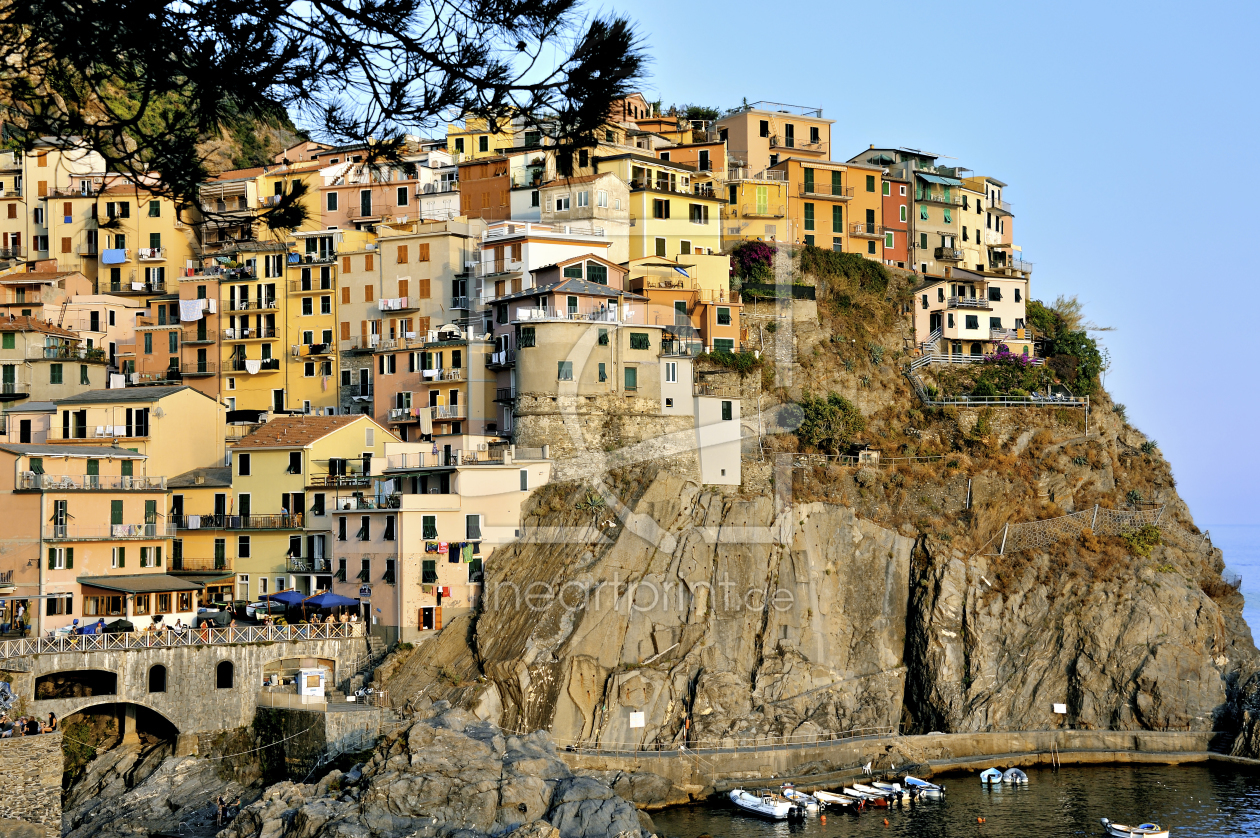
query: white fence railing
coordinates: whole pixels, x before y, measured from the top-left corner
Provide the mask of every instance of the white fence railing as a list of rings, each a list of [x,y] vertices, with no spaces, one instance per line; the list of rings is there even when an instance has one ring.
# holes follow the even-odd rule
[[[303,625],[187,628],[181,631],[167,630],[29,638],[0,641],[0,659],[50,653],[111,651],[115,650],[252,643],[267,643],[304,640],[347,639],[364,636],[365,626],[361,623],[324,623]]]

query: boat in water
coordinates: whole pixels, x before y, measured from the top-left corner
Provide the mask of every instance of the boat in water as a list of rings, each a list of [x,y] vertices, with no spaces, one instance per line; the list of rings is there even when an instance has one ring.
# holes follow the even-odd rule
[[[882,792],[890,796],[894,800],[908,801],[913,798],[911,792],[899,784],[880,781],[873,781],[870,785],[878,791]]]
[[[823,806],[819,799],[797,789],[791,784],[784,784],[782,787],[782,795],[790,801],[805,808],[809,812],[816,812]]]
[[[845,787],[841,790],[846,796],[858,798],[864,800],[868,806],[883,807],[888,807],[890,804],[887,796],[875,790],[866,791],[860,786]]]
[[[910,776],[906,776],[903,780],[906,787],[916,796],[937,799],[943,797],[945,790],[943,786],[935,784]]]
[[[1146,823],[1135,826],[1130,826],[1114,823],[1106,818],[1102,818],[1101,822],[1107,834],[1116,838],[1169,838],[1171,831],[1153,823]]]
[[[1029,780],[1028,775],[1020,769],[1016,768],[1012,768],[1005,771],[1002,776],[1003,783],[1012,784],[1027,784]]]
[[[853,811],[859,811],[865,807],[865,800],[860,798],[853,797],[842,794],[820,790],[816,790],[812,792],[812,796],[830,807],[834,807],[847,808]]]
[[[988,784],[992,785],[1001,784],[1003,780],[1003,772],[996,768],[990,768],[980,772],[980,782],[983,784]]]
[[[742,789],[735,789],[729,792],[729,797],[733,803],[743,811],[752,814],[777,820],[795,819],[805,817],[803,808],[780,796],[768,791],[752,792]]]

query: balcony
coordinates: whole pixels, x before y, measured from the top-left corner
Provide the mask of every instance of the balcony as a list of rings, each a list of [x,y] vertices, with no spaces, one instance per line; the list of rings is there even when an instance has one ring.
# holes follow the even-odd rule
[[[423,379],[434,382],[443,381],[460,381],[464,380],[463,369],[454,368],[452,369],[424,369],[420,371]]]
[[[351,338],[343,343],[347,344],[344,351],[357,352],[365,352],[369,353],[377,350],[382,342],[381,336],[377,335],[358,335]]]
[[[524,262],[519,260],[502,259],[478,262],[474,275],[478,277],[487,277],[501,274],[520,273],[524,271]]]
[[[290,292],[295,294],[328,292],[336,288],[335,277],[330,276],[326,278],[320,277],[312,277],[305,279],[289,280],[288,287]]]
[[[507,369],[515,366],[516,360],[516,349],[505,349],[491,353],[486,353],[485,358],[485,366],[489,369]]]
[[[164,281],[137,282],[110,282],[108,293],[116,295],[143,294],[166,294],[166,285]]]
[[[1013,209],[1011,203],[1003,200],[989,201],[988,209],[996,214],[1004,216],[1013,216]]]
[[[303,265],[328,264],[335,262],[337,258],[337,253],[335,248],[330,250],[324,249],[300,254],[300,261],[294,264]]]
[[[192,557],[184,556],[176,557],[172,556],[168,570],[172,572],[189,572],[204,573],[220,571],[229,572],[234,571],[232,558],[227,556],[211,557]]]
[[[522,308],[516,310],[512,316],[512,322],[561,321],[580,321],[584,322],[629,323],[636,319],[636,312],[627,304],[619,312],[613,308],[599,308],[584,310],[566,308],[558,309],[548,307]]]
[[[186,329],[181,332],[181,343],[186,345],[193,344],[211,344],[215,342],[217,338],[215,332],[210,330]]]
[[[343,388],[347,395],[353,398],[372,398],[374,389],[372,384],[353,384]]]
[[[15,488],[20,491],[164,491],[166,487],[166,478],[161,476],[154,477],[142,476],[58,475],[43,474],[27,471],[21,472]]]
[[[379,298],[378,305],[379,310],[383,312],[388,311],[411,311],[416,310],[419,306],[418,300],[408,297],[399,297],[395,298]]]
[[[991,271],[1014,271],[1026,273],[1031,273],[1033,269],[1033,263],[1022,259],[1010,259],[1006,261],[990,259],[989,263]]]
[[[947,191],[916,190],[915,196],[915,200],[919,202],[939,204],[949,206],[961,206],[962,200],[961,196],[953,194]]]
[[[139,248],[136,253],[140,262],[152,262],[165,261],[166,257],[166,249],[161,247],[156,248]]]
[[[469,298],[466,296],[456,296],[452,298],[450,308],[455,309],[470,309]]]
[[[256,372],[260,373],[277,372],[280,368],[279,358],[253,359],[231,358],[224,365],[224,372],[245,372],[249,373]],[[258,365],[254,369],[250,367],[254,365]]]
[[[463,405],[444,406],[433,407],[433,419],[435,422],[448,421],[458,421],[467,419],[467,408]]]
[[[980,297],[964,297],[952,296],[948,298],[947,307],[952,308],[991,310],[991,305],[987,299]]]
[[[302,529],[304,525],[304,513],[293,513],[292,514],[242,515],[193,515],[171,516],[172,536],[175,529],[266,530],[281,530]]]
[[[275,298],[265,298],[257,300],[237,299],[229,299],[226,310],[230,312],[251,311],[261,311],[276,310],[277,303]]]
[[[266,422],[258,423],[232,423],[226,425],[225,438],[228,442],[239,440],[252,433],[259,428],[264,426]]]
[[[939,261],[958,262],[963,259],[963,252],[961,249],[946,247],[937,247],[934,251],[934,258]]]
[[[21,198],[23,194],[22,190],[18,189],[16,190],[6,190],[0,193],[0,198],[10,199],[15,198]]]
[[[180,364],[180,372],[183,377],[207,377],[217,375],[216,363],[208,361],[204,362],[191,362]]]
[[[514,391],[510,388],[496,388],[495,402],[511,404],[515,401],[516,395]]]
[[[349,468],[345,474],[333,474],[327,473],[313,474],[308,478],[307,485],[313,487],[359,487],[371,485],[373,479],[371,474],[363,472],[361,466],[357,469]],[[347,465],[352,465],[354,461],[349,461]]]
[[[226,342],[238,342],[252,340],[269,340],[278,338],[276,327],[263,327],[261,328],[230,328],[222,330],[222,339]]]
[[[786,209],[784,205],[776,205],[743,204],[738,206],[734,205],[727,205],[723,207],[725,217],[766,218],[782,218],[786,216]]]
[[[294,358],[314,358],[323,357],[335,354],[335,346],[331,343],[317,343],[313,344],[292,345],[292,354]]]
[[[876,238],[883,238],[885,229],[882,225],[862,223],[854,223],[850,225],[850,235],[855,237]]]
[[[320,557],[305,557],[289,556],[286,563],[288,572],[295,573],[332,573],[332,558]]]
[[[95,363],[106,363],[109,359],[104,349],[83,347],[75,345],[59,344],[60,345],[36,346],[27,346],[27,357],[31,359],[38,359],[62,361],[75,361]]]
[[[153,523],[123,524],[45,524],[43,528],[43,539],[53,541],[96,540],[150,540],[170,538],[176,536],[176,528],[172,523]]]
[[[8,381],[0,383],[0,401],[14,401],[19,399],[29,397],[31,388],[29,382],[11,382]]]
[[[25,248],[21,246],[15,246],[0,248],[0,259],[20,259],[25,258]]]
[[[49,429],[47,439],[51,442],[71,442],[90,439],[147,439],[150,435],[148,426],[144,424],[102,425],[92,425],[80,424],[71,426],[55,425]]]
[[[1025,328],[1017,329],[1012,329],[990,328],[990,333],[989,340],[994,341],[1024,341],[1032,339],[1031,331]]]
[[[387,420],[392,423],[410,422],[419,421],[418,411],[426,408],[392,408],[388,411]],[[418,412],[413,414],[413,410]]]
[[[799,195],[803,197],[819,197],[837,200],[852,200],[855,188],[839,186],[829,183],[817,183],[811,184],[807,182],[799,186]]]
[[[671,187],[669,180],[658,179],[654,182],[640,178],[634,178],[629,183],[630,191],[642,191],[646,190],[661,193],[674,194],[691,197],[712,197],[693,194],[689,185],[684,184],[679,180],[675,180]]]

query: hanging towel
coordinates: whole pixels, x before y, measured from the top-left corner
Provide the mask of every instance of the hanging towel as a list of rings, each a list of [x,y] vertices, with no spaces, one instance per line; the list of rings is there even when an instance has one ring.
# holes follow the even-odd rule
[[[463,561],[467,563],[471,561],[473,556],[472,547],[471,543],[464,544],[462,549],[463,557]]]
[[[209,313],[216,313],[217,309],[217,301],[212,298],[205,300],[206,306],[205,310]]]
[[[430,584],[422,585],[422,593],[425,595],[432,595],[433,593],[434,586]]]
[[[110,374],[108,389],[120,389],[126,387],[126,379],[124,375],[120,374]]]
[[[245,359],[245,369],[250,374],[255,374],[259,372],[261,368],[261,360],[257,359]]]
[[[328,388],[329,376],[325,375],[322,378],[322,390],[326,392]]]
[[[438,553],[447,553],[449,548],[448,542],[438,542]]]
[[[126,249],[106,249],[101,252],[100,262],[107,265],[120,264],[127,262],[127,253]]]
[[[186,517],[186,525],[188,529],[200,529],[200,515],[191,515]]]
[[[204,300],[191,299],[193,300],[181,300],[179,304],[180,316],[180,320],[184,322],[200,320],[203,316],[202,312]]]
[[[432,435],[433,431],[432,409],[422,409],[419,414],[421,433],[427,435]]]
[[[138,282],[132,282],[131,285],[132,290],[137,291],[144,291],[145,287],[144,283]]]

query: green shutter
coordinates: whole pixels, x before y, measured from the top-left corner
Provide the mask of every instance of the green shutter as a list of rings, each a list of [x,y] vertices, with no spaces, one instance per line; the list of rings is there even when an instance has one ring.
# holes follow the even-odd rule
[[[117,548],[118,552],[118,567],[121,568],[125,567],[125,546],[120,546]]]
[[[833,232],[839,233],[843,233],[842,207],[838,206],[832,206],[832,216]]]
[[[154,567],[163,567],[162,558],[162,548],[159,546],[154,548]]]
[[[7,332],[3,334],[3,341],[2,348],[7,349],[15,349],[15,333],[11,332]]]
[[[813,193],[815,189],[815,171],[811,168],[803,168],[804,187],[804,191],[808,193]]]
[[[129,459],[121,461],[121,475],[129,477],[133,475],[133,462]]]
[[[55,564],[56,552],[55,548],[49,548],[48,553],[48,569],[55,569]]]
[[[92,476],[99,476],[99,460],[93,459],[88,459],[86,465],[87,475]]]
[[[119,500],[111,500],[111,525],[119,525],[123,524],[123,501]]]
[[[804,230],[814,230],[814,203],[804,203]]]
[[[73,564],[74,548],[65,548],[65,555],[66,569],[73,569]]]

